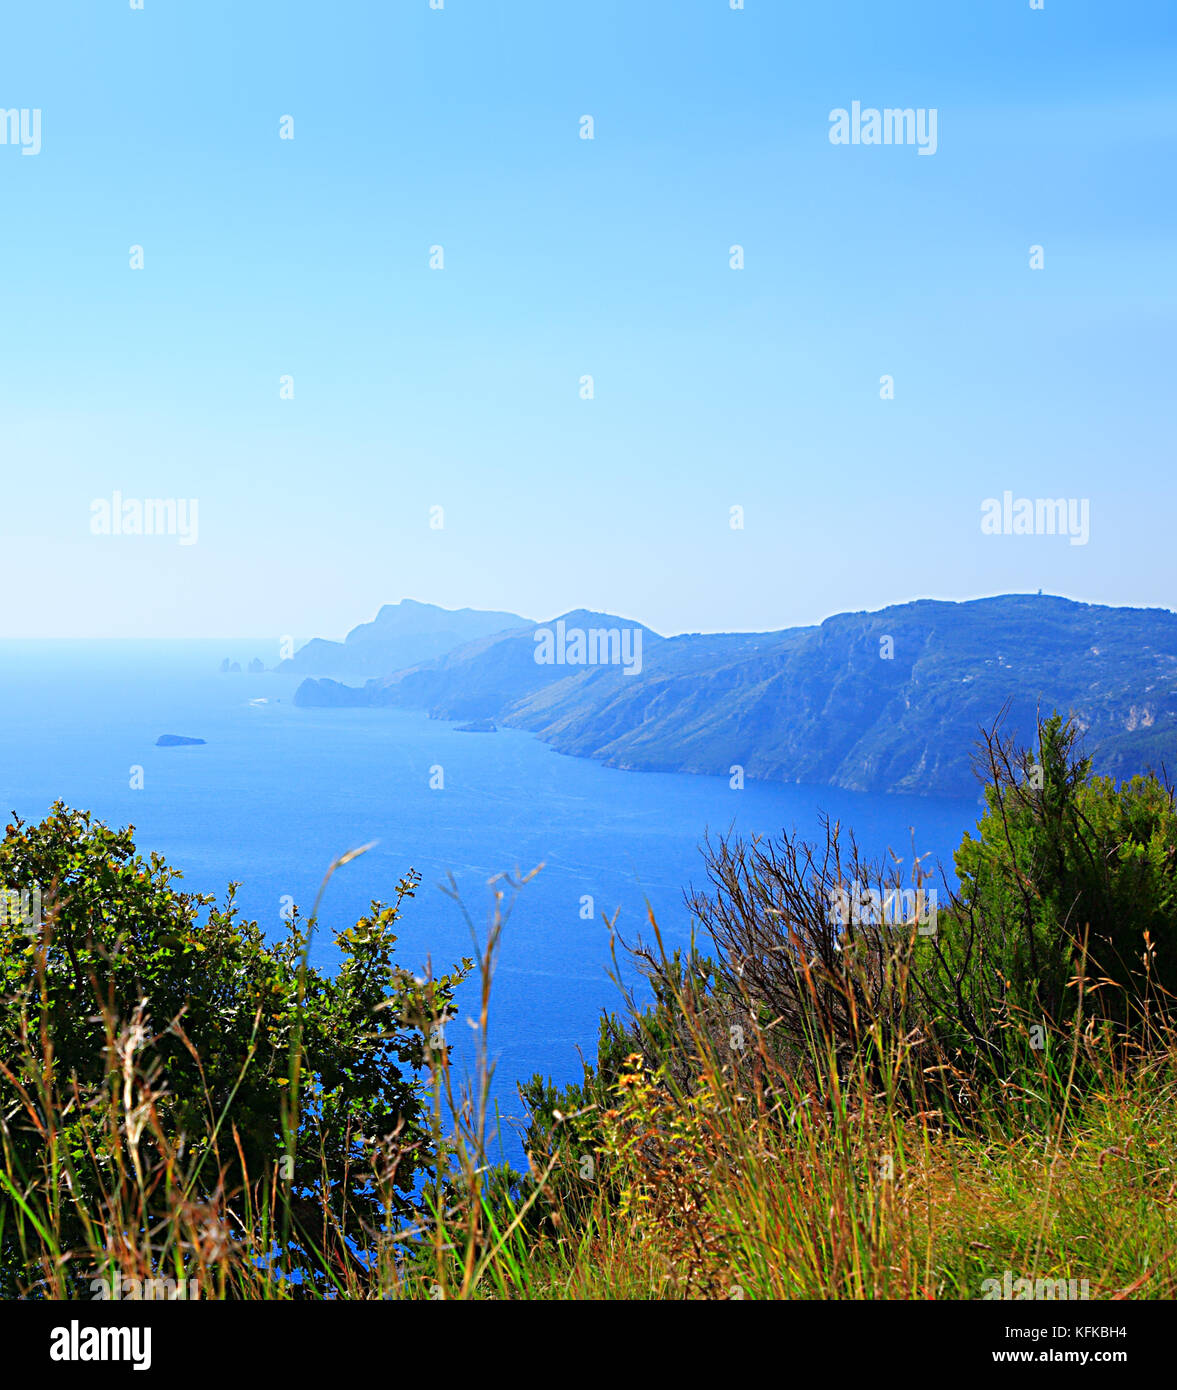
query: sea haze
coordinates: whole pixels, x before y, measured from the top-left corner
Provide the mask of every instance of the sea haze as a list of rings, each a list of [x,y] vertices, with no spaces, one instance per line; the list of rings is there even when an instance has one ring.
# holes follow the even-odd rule
[[[278,932],[284,897],[308,914],[326,866],[342,851],[374,839],[379,847],[336,873],[320,914],[325,928],[351,924],[374,898],[390,899],[398,878],[412,866],[424,879],[400,926],[399,963],[420,972],[429,957],[438,973],[472,949],[461,910],[436,887],[452,871],[477,926],[486,920],[491,875],[545,867],[522,891],[504,933],[492,1005],[492,1050],[497,1060],[496,1095],[506,1113],[519,1111],[513,1083],[539,1070],[561,1082],[579,1078],[578,1047],[593,1056],[600,1010],[615,1004],[604,916],[619,910],[622,935],[645,928],[647,899],[671,947],[690,936],[682,889],[705,878],[698,843],[707,829],[778,834],[783,827],[816,836],[821,810],[853,829],[868,854],[893,850],[910,866],[913,842],[951,873],[951,852],[976,818],[980,800],[874,795],[821,787],[751,783],[734,792],[726,778],[622,771],[557,753],[526,732],[468,733],[414,711],[383,708],[299,709],[291,701],[299,676],[218,673],[221,660],[275,662],[274,642],[232,640],[208,642],[0,641],[0,810],[39,820],[56,797],[114,824],[133,823],[140,853],[156,850],[183,873],[182,887],[223,896],[229,880],[239,880],[238,905],[269,932]],[[327,929],[314,946],[314,964],[330,970],[339,958]],[[156,748],[162,733],[204,738],[204,746]],[[459,1022],[449,1031],[462,1059],[469,1057],[471,1031]],[[444,768],[444,790],[430,789],[431,768]],[[592,920],[580,917],[584,894],[595,900]],[[143,789],[130,789],[135,766],[143,768]]]

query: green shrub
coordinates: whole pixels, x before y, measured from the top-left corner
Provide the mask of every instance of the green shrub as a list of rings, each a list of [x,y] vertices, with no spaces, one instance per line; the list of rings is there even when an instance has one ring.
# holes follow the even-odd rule
[[[984,1071],[1003,1077],[1026,1052],[1028,1039],[1038,1048],[1076,1022],[1100,1019],[1137,1033],[1146,1013],[1165,1014],[1177,992],[1177,817],[1172,790],[1155,776],[1136,776],[1117,787],[1111,778],[1092,776],[1089,760],[1076,754],[1076,726],[1055,715],[1040,724],[1037,753],[1014,749],[993,734],[986,739],[983,764],[987,771],[986,810],[974,835],[966,835],[955,857],[960,892],[940,921],[936,942],[921,943],[917,973],[939,1034]]]
[[[0,1130],[11,1188],[0,1194],[0,1268],[12,1278],[30,1230],[16,1192],[49,1194],[38,1216],[62,1252],[140,1236],[176,1204],[216,1190],[222,1209],[242,1217],[261,1191],[275,1192],[291,1225],[285,1258],[290,1269],[326,1226],[358,1242],[375,1223],[409,1214],[412,1188],[433,1155],[428,1098],[414,1073],[427,1063],[430,1025],[445,1015],[465,968],[423,984],[392,963],[395,923],[419,880],[411,871],[398,885],[393,906],[372,902],[370,914],[334,936],[343,960],[332,976],[305,967],[309,922],[296,916],[274,942],[236,913],[231,886],[226,904],[175,888],[176,873],[154,852],[146,862],[135,851],[131,828],[115,830],[57,802],[43,824],[13,821],[0,848],[0,886],[42,894],[42,923],[25,923],[10,912],[0,928]],[[87,1214],[114,1210],[110,1188],[123,1167],[140,1174],[136,1232],[96,1229]]]

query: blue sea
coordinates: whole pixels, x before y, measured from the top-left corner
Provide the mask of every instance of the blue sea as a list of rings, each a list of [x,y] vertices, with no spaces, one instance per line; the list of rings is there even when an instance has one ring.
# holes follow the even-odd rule
[[[514,1083],[539,1071],[561,1083],[581,1076],[579,1053],[594,1057],[600,1012],[620,1002],[609,969],[608,917],[617,912],[622,937],[648,931],[647,905],[655,914],[668,947],[686,943],[691,930],[682,890],[706,879],[698,844],[708,830],[777,835],[783,828],[816,837],[821,811],[851,827],[868,855],[892,850],[910,866],[913,843],[951,874],[951,853],[978,816],[979,800],[866,795],[822,787],[752,783],[733,791],[726,778],[622,771],[558,754],[526,732],[473,734],[413,711],[295,709],[295,677],[219,673],[220,660],[272,659],[272,641],[0,641],[0,811],[40,819],[57,797],[115,824],[133,824],[140,852],[156,850],[183,873],[183,887],[222,896],[232,879],[243,913],[277,934],[284,900],[308,914],[326,868],[341,852],[376,839],[378,847],[336,872],[324,898],[312,963],[329,971],[339,959],[329,928],[349,926],[412,866],[424,879],[400,923],[399,962],[419,973],[429,959],[439,974],[473,949],[469,928],[457,904],[437,888],[452,874],[477,928],[486,925],[493,875],[543,869],[520,891],[503,934],[491,1009],[491,1048],[497,1067],[494,1094],[504,1114],[521,1112]],[[473,1033],[459,1022],[449,1028],[460,1068],[470,1065]],[[157,748],[164,733],[203,738],[204,746]],[[463,1019],[476,1008],[473,989],[458,998]],[[142,789],[131,789],[134,768],[142,768]],[[594,916],[581,916],[589,896]]]

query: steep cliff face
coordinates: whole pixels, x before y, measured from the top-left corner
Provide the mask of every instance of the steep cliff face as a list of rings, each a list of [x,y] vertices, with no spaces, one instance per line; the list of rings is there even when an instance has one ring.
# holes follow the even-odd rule
[[[1006,730],[1028,741],[1038,713],[1057,709],[1078,719],[1097,767],[1121,777],[1161,763],[1177,764],[1177,616],[1165,610],[1112,609],[1041,596],[1011,595],[958,604],[926,600],[865,614],[839,614],[817,627],[762,634],[694,634],[664,640],[644,627],[641,674],[627,675],[618,665],[537,665],[534,625],[483,639],[354,692],[357,702],[424,708],[446,719],[488,718],[530,730],[560,751],[624,767],[726,774],[738,763],[748,778],[837,785],[861,790],[969,796],[976,787],[969,759],[980,730],[1006,709]],[[569,614],[566,621],[614,627],[626,621],[597,614]],[[338,692],[323,691],[323,703],[338,702]]]
[[[618,681],[594,688],[585,677],[580,691],[545,692],[510,709],[507,721],[529,729],[562,751],[601,759],[617,765],[726,774],[738,763],[750,778],[833,784],[858,790],[969,795],[976,786],[969,759],[981,726],[989,726],[1005,707],[1007,731],[1029,739],[1038,710],[1058,709],[1077,718],[1098,767],[1126,776],[1177,752],[1177,616],[1162,610],[1109,609],[1035,596],[1011,596],[960,604],[920,602],[867,614],[842,614],[806,632],[765,636],[760,649],[711,668],[662,674],[654,661],[646,678],[630,689]]]

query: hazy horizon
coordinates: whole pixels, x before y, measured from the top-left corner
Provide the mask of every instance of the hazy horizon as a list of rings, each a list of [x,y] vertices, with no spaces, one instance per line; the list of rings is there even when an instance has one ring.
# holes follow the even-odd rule
[[[695,634],[702,635],[777,632],[795,628],[816,627],[828,619],[843,613],[874,613],[886,608],[924,601],[966,603],[1001,597],[1023,596],[1053,598],[1083,604],[1093,601],[1065,594],[1014,590],[970,595],[963,598],[948,598],[940,595],[924,594],[871,608],[848,608],[825,614],[813,620],[759,628],[735,627],[687,627],[672,631],[660,631],[639,613],[628,611],[614,612],[609,615],[639,623],[666,638]],[[12,634],[0,632],[0,642],[48,641],[177,642],[243,642],[272,643],[280,640],[277,634],[252,631],[219,631],[177,636],[173,634]],[[466,609],[491,612],[490,605],[459,603],[451,607],[414,595],[406,595],[401,598],[381,600],[358,614],[337,631],[295,632],[289,634],[297,647],[316,638],[339,642],[354,628],[373,619],[380,608],[410,601],[451,611]],[[516,613],[527,622],[540,623],[554,620],[570,612],[581,610],[604,612],[579,602],[568,608],[536,616]],[[1111,608],[1146,609],[1167,612],[1177,611],[1170,605],[1123,603],[1098,605]]]

